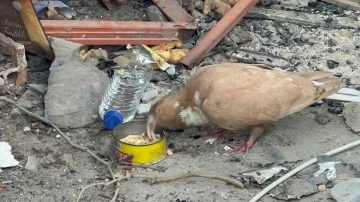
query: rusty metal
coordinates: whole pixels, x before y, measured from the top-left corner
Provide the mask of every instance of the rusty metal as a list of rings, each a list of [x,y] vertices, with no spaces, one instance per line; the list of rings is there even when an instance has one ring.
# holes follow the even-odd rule
[[[176,22],[191,22],[193,19],[193,17],[186,12],[183,8],[183,7],[178,4],[175,0],[153,0],[153,1],[155,4],[171,21]]]
[[[196,25],[192,23],[182,22],[152,22],[130,21],[99,21],[77,20],[40,20],[45,32],[48,36],[61,38],[70,41],[86,45],[125,45],[129,44],[134,45],[141,44],[152,45],[156,45],[179,39],[185,42],[191,40],[191,34],[196,30]]]
[[[239,0],[227,14],[205,35],[197,44],[180,62],[187,67],[191,69],[202,61],[207,54],[217,45],[234,26],[243,18],[246,14],[259,0]]]

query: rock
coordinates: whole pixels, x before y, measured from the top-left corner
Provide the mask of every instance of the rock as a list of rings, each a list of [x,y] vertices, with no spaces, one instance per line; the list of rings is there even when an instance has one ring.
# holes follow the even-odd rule
[[[360,111],[360,103],[350,102],[351,103],[346,103],[344,106],[343,113],[342,113],[345,119],[346,124],[355,132],[358,133],[360,132],[360,115],[359,117]]]
[[[66,154],[66,153],[62,155],[58,158],[57,157],[56,163],[65,165],[69,165],[73,164],[73,158],[71,154]]]
[[[337,44],[335,40],[331,38],[327,41],[328,46],[331,47],[337,46]]]
[[[331,60],[327,60],[327,66],[329,69],[333,69],[339,66],[339,63],[335,61]]]
[[[330,122],[331,120],[331,119],[326,112],[318,112],[315,117],[316,122],[321,125],[324,125]]]
[[[146,11],[147,13],[147,17],[149,21],[158,22],[156,21],[165,22],[169,21],[167,19],[158,7],[154,5],[152,5],[148,7]]]
[[[158,96],[159,94],[157,90],[153,90],[145,92],[142,98],[142,103],[146,104],[150,102]]]
[[[360,190],[360,178],[353,178],[339,183],[334,186],[331,190],[331,196],[339,202],[358,202],[358,200],[355,200],[355,199],[360,197],[360,194],[358,190]]]
[[[324,192],[327,188],[326,186],[322,184],[323,185],[319,185],[318,188],[318,189],[320,192]]]
[[[151,103],[143,104],[144,103],[140,104],[138,109],[137,110],[137,114],[140,115],[147,115],[149,112],[151,107]]]
[[[38,159],[34,156],[28,156],[28,158],[27,162],[25,166],[25,169],[35,172],[37,171],[38,163]]]
[[[56,57],[50,69],[50,73],[48,83],[48,89],[44,98],[45,106],[45,117],[57,124],[62,128],[76,128],[85,126],[94,122],[95,121],[91,116],[98,113],[98,107],[108,84],[109,79],[105,73],[101,71],[95,66],[89,62],[84,63],[79,55],[79,49],[83,46],[81,45],[56,38],[52,38],[52,45]]]
[[[28,89],[36,93],[41,96],[44,96],[46,94],[47,88],[47,84],[28,84],[27,86],[30,88]]]
[[[4,86],[1,86],[1,82],[0,84],[0,96],[3,96],[7,94],[7,92]]]
[[[31,128],[27,126],[22,129],[24,130],[22,131],[27,132],[31,131]]]

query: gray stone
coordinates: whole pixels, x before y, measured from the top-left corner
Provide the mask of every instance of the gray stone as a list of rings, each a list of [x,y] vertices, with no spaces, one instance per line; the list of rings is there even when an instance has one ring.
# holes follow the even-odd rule
[[[30,90],[42,96],[44,96],[46,94],[47,88],[47,84],[28,84],[27,86],[29,89]]]
[[[358,133],[360,132],[360,115],[359,117],[360,111],[360,103],[350,102],[351,103],[346,103],[344,106],[343,113],[342,113],[345,119],[346,124],[355,132]]]
[[[150,102],[154,99],[159,95],[158,91],[154,89],[155,90],[152,90],[145,92],[142,98],[142,103],[146,104]]]
[[[66,154],[66,153],[62,155],[58,158],[57,159],[56,161],[58,164],[69,165],[73,164],[73,158],[71,154]]]
[[[31,110],[37,105],[43,103],[43,98],[34,92],[29,90],[27,90],[20,98],[16,103],[23,107],[29,110]],[[17,109],[15,106],[14,109],[16,108]]]
[[[146,103],[148,104],[140,104],[138,109],[137,110],[137,114],[140,115],[147,115],[149,112],[152,104],[150,103]]]
[[[38,159],[34,156],[28,156],[28,158],[27,162],[25,166],[25,169],[35,172],[37,171],[38,163]]]
[[[147,8],[147,16],[149,21],[154,21],[154,22],[158,21],[162,22],[166,22],[168,21],[167,19],[157,6],[153,5],[152,5]]]
[[[45,117],[57,124],[62,128],[76,128],[85,126],[94,122],[94,120],[91,115],[98,114],[98,108],[104,93],[108,84],[109,79],[106,74],[90,63],[84,63],[79,55],[79,49],[83,46],[57,38],[52,38],[52,45],[56,57],[50,69],[47,92],[44,98],[45,106]]]
[[[353,178],[339,183],[334,186],[331,190],[331,196],[339,202],[358,202],[354,199],[359,198],[359,196],[360,196],[358,191],[360,190],[360,178]]]
[[[315,117],[316,122],[320,124],[320,125],[324,125],[330,122],[331,120],[331,119],[327,113],[325,112],[318,112]]]

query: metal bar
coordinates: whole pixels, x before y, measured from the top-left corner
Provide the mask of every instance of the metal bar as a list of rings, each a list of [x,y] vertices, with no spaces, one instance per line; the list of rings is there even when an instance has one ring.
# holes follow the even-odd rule
[[[243,18],[246,14],[259,0],[239,0],[227,14],[205,35],[197,44],[180,62],[187,67],[191,69],[202,61],[207,54],[215,47],[232,28]]]
[[[193,17],[186,12],[175,0],[153,0],[153,1],[155,4],[171,21],[176,22],[191,22],[193,19]]]
[[[130,21],[104,21],[72,20],[40,20],[46,34],[49,36],[61,38],[74,42],[86,45],[125,45],[130,44],[135,45],[140,44],[155,45],[179,39],[185,42],[191,39],[191,35],[196,30],[196,25],[192,23],[182,22],[152,22]]]

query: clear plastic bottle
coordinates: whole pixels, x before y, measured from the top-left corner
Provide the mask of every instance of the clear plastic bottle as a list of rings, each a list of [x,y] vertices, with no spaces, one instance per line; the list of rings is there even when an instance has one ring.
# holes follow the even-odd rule
[[[132,120],[133,119],[140,104],[140,101],[143,95],[145,90],[151,79],[152,69],[145,65],[132,63],[122,66],[115,67],[114,73],[112,78],[102,99],[102,101],[99,107],[99,114],[105,123],[104,117],[107,111],[115,111],[120,112],[121,119],[116,123],[119,124],[124,123]],[[111,119],[115,118],[111,115]],[[113,120],[109,121],[113,123]]]

